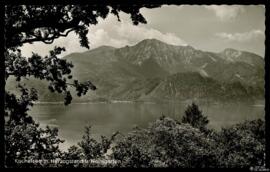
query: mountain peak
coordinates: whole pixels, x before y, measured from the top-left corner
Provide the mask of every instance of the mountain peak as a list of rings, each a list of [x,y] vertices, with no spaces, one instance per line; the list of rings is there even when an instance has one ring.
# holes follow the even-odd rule
[[[137,43],[137,45],[153,45],[162,44],[166,44],[166,43],[154,38],[150,38],[152,39],[145,39]]]
[[[195,48],[189,45],[177,45],[173,43],[164,42],[158,39],[154,38],[149,38],[145,39],[137,43],[135,46],[138,45],[140,45],[144,47],[147,46],[154,46],[156,47],[165,46],[169,47],[167,46],[174,47],[180,47],[190,49],[195,50]]]

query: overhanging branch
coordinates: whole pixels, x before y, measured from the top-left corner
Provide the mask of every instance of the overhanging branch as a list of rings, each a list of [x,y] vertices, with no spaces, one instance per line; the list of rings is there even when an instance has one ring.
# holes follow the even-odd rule
[[[60,37],[67,37],[69,33],[76,30],[75,28],[72,28],[68,30],[67,29],[66,33],[57,33],[53,34],[51,37],[43,37],[35,35],[32,35],[34,38],[22,40],[20,43],[22,44],[27,43],[32,43],[37,41],[41,41],[46,44],[51,44],[55,41],[54,40]]]

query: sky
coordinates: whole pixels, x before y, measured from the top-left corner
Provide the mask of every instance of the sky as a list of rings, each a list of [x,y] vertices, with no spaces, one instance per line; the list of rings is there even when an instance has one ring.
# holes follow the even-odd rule
[[[97,25],[90,26],[88,36],[90,43],[90,50],[103,45],[112,46],[118,48],[128,45],[132,46],[144,39],[154,38],[172,45],[180,45],[184,46],[188,45],[200,50],[215,52],[220,52],[227,48],[233,48],[239,50],[252,52],[264,57],[265,51],[265,7],[261,5],[182,5],[178,6],[172,5],[163,5],[162,7],[152,9],[142,8],[141,12],[147,21],[147,24],[133,25],[129,15],[122,13],[120,15],[121,22],[117,21],[117,17],[111,14],[105,19],[100,19]],[[71,32],[68,37],[56,39],[53,44],[49,45],[43,43],[25,44],[22,48],[22,54],[29,57],[33,52],[42,55],[47,55],[49,51],[55,46],[65,46],[66,52],[62,56],[75,52],[81,52],[88,51],[88,49],[80,47],[78,36]]]

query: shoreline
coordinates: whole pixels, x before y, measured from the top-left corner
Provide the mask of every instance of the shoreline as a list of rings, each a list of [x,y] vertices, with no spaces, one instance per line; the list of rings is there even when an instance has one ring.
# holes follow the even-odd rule
[[[197,100],[193,100],[171,101],[166,100],[162,101],[143,101],[119,100],[111,100],[109,101],[76,101],[72,102],[71,105],[74,104],[120,104],[134,104],[138,103],[147,104],[164,104],[168,103],[185,104],[189,104],[193,102],[204,104],[223,105],[233,103],[244,103],[251,106],[258,107],[265,107],[265,100],[256,100],[252,102],[246,101],[231,101],[219,102],[215,101]],[[53,102],[51,101],[37,101],[32,103],[35,105],[64,105],[64,102],[62,101]]]

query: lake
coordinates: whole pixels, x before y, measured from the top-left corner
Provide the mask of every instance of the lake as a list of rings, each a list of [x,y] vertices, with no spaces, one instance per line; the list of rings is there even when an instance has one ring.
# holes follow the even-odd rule
[[[62,104],[54,103],[56,104],[48,103],[37,104],[31,109],[30,113],[34,119],[40,123],[42,128],[47,125],[59,128],[59,134],[60,138],[66,140],[60,147],[65,150],[70,146],[78,143],[81,139],[84,132],[84,127],[88,124],[92,125],[92,130],[93,136],[96,140],[100,135],[111,136],[114,132],[119,131],[123,133],[128,133],[134,126],[147,127],[148,123],[154,121],[163,114],[176,119],[181,119],[188,104],[189,103],[135,103],[129,102],[123,103],[119,102],[117,103],[75,103],[65,106]],[[252,105],[243,103],[219,104],[199,104],[198,102],[199,107],[208,118],[210,122],[208,126],[215,129],[219,130],[224,127],[246,120],[250,120],[260,118],[264,118],[264,104],[262,103]]]

